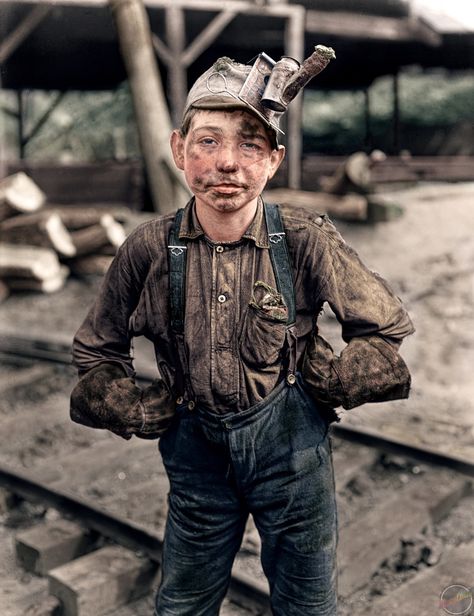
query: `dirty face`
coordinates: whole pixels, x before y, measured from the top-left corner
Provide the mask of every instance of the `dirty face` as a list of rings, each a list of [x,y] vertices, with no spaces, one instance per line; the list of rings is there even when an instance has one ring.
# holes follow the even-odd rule
[[[179,169],[184,171],[186,180],[196,199],[196,204],[201,212],[209,209],[223,213],[237,211],[243,208],[256,206],[258,197],[269,179],[274,175],[284,156],[284,148],[272,149],[270,139],[263,124],[256,118],[245,111],[198,110],[192,118],[188,133],[183,137],[179,131],[174,131],[171,138],[171,145],[175,162]]]

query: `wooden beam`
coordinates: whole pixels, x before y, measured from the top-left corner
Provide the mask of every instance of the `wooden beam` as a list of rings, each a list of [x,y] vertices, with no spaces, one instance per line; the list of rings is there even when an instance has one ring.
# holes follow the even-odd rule
[[[155,51],[159,57],[162,61],[164,63],[168,66],[172,66],[174,59],[170,51],[166,45],[162,41],[159,36],[152,32],[151,35],[153,47]]]
[[[182,59],[186,41],[184,13],[183,9],[179,7],[168,7],[165,12],[166,18],[166,36],[169,50],[174,60],[168,67],[168,90],[171,103],[171,114],[174,126],[178,126],[183,112],[187,93],[187,78],[186,69]]]
[[[182,61],[185,66],[191,65],[215,40],[238,13],[237,11],[227,9],[218,14],[204,29],[194,40],[185,51],[182,58]]]
[[[397,41],[416,41],[436,43],[438,39],[428,35],[426,28],[423,28],[411,18],[394,18],[365,15],[348,12],[331,12],[308,10],[306,24],[306,31],[315,34],[326,34],[341,37]]]
[[[47,4],[39,4],[34,7],[16,28],[6,38],[0,45],[0,65],[4,63],[43,20],[51,10],[51,5]]]

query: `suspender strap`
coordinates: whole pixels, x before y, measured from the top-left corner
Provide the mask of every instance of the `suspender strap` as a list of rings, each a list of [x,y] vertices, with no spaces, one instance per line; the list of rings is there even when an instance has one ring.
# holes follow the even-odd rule
[[[177,211],[169,236],[169,295],[170,307],[171,327],[174,334],[182,334],[184,329],[185,294],[186,280],[186,255],[187,247],[184,241],[179,238],[179,232],[184,211],[185,210],[181,209]]]
[[[288,316],[286,334],[286,345],[288,361],[286,378],[289,385],[293,385],[296,380],[295,376],[297,359],[296,309],[293,278],[290,258],[285,237],[285,233],[279,210],[278,204],[264,204],[264,208],[269,239],[270,250],[270,254],[278,289],[284,299],[288,309]]]
[[[176,354],[175,361],[175,383],[178,396],[181,397],[187,394],[191,397],[191,391],[186,353],[184,347],[184,325],[185,303],[186,273],[186,257],[187,245],[178,237],[184,210],[180,209],[176,214],[169,235],[168,242],[169,292],[169,308],[172,332]]]
[[[296,312],[295,306],[294,287],[290,261],[285,234],[279,210],[278,205],[274,204],[265,204],[264,207],[268,234],[270,245],[270,254],[278,289],[284,299],[288,309],[288,317],[287,326],[294,325]]]

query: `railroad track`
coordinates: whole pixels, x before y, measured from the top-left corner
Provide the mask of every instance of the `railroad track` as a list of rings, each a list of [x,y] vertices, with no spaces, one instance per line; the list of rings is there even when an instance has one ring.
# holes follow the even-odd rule
[[[68,395],[76,379],[67,346],[46,340],[1,337],[0,352],[3,367],[0,388],[2,394],[0,464],[2,534],[13,544],[18,564],[10,581],[11,594],[0,594],[1,616],[43,616],[56,614],[90,616],[110,612],[117,616],[139,616],[152,613],[152,594],[157,583],[166,509],[167,480],[154,442],[132,439],[129,443],[105,431],[91,431],[68,421]],[[441,594],[448,586],[459,585],[471,591],[473,579],[466,579],[466,571],[473,571],[474,523],[453,540],[453,529],[473,502],[470,478],[474,473],[471,462],[389,439],[368,431],[336,426],[332,429],[340,523],[339,552],[340,616],[378,613],[417,616],[440,614]],[[259,539],[254,527],[249,524],[222,615],[268,614],[266,586],[258,561]],[[145,383],[153,375],[142,371],[138,376]],[[27,575],[29,582],[24,589],[21,580]]]

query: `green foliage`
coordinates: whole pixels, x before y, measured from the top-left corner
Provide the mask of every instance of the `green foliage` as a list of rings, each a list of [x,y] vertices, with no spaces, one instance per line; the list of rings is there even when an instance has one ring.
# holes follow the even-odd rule
[[[442,70],[422,72],[418,69],[408,69],[399,76],[399,90],[400,122],[404,129],[413,131],[429,128],[450,127],[462,122],[474,122],[474,72],[451,74]],[[365,135],[365,122],[364,97],[362,92],[325,92],[309,90],[305,92],[303,130],[306,150],[334,153],[346,153],[363,147]],[[373,145],[384,148],[392,131],[393,97],[393,77],[385,76],[376,80],[369,89],[371,130],[373,141]]]

